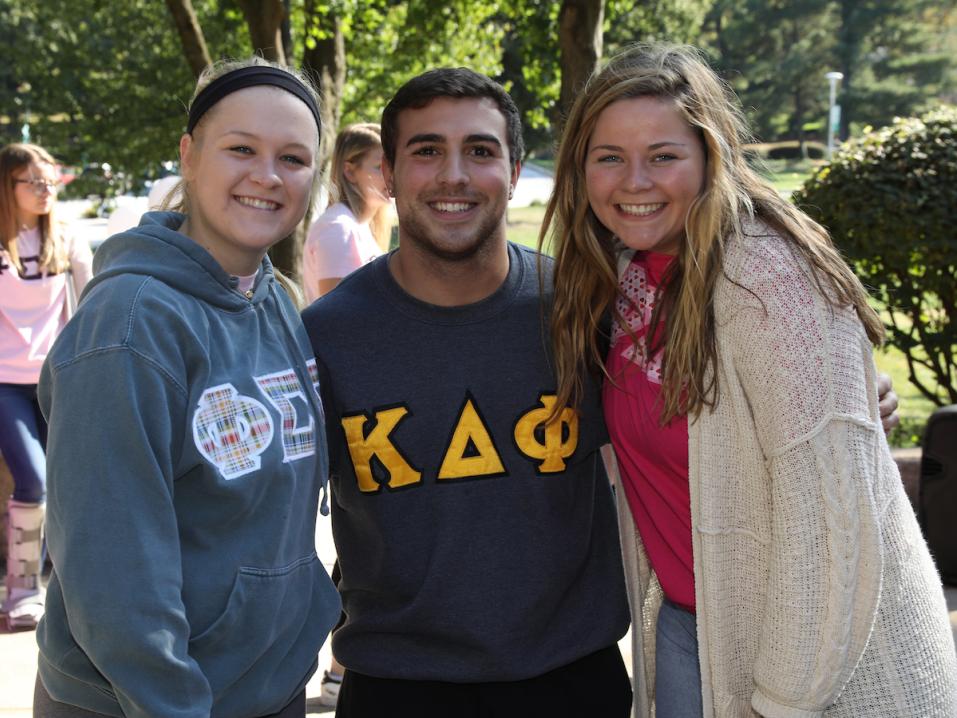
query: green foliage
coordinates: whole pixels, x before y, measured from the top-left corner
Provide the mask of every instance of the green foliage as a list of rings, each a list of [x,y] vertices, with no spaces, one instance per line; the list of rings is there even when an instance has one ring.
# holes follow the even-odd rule
[[[343,122],[378,121],[385,104],[404,82],[432,67],[447,66],[467,66],[491,76],[501,73],[503,27],[495,20],[499,11],[498,3],[473,0],[454,0],[440,4],[423,0],[407,0],[403,2],[389,2],[385,0],[353,0],[352,12],[339,16],[350,20],[343,30],[349,67],[343,97]]]
[[[804,139],[804,129],[807,121],[825,116],[827,101],[824,69],[828,66],[834,42],[835,19],[832,4],[824,0],[796,0],[786,3],[768,3],[761,0],[748,0],[744,4],[730,0],[716,0],[709,14],[708,23],[714,30],[714,45],[718,67],[740,97],[756,133],[764,142],[783,138]]]
[[[0,47],[6,48],[12,53],[11,62],[0,62],[0,144],[20,141],[24,108],[19,86],[20,82],[13,59],[23,51],[18,39],[18,35],[12,23],[0,22]],[[13,0],[0,0],[0,18],[11,17],[13,13]]]
[[[157,171],[160,163],[177,157],[177,143],[185,124],[185,111],[194,83],[165,3],[148,0],[113,3],[91,0],[52,3],[44,0],[0,0],[0,101],[5,121],[0,126],[4,141],[19,140],[20,123],[29,116],[33,140],[45,145],[64,163],[79,166],[108,161],[116,174],[119,192],[138,185]],[[493,76],[501,74],[504,15],[499,3],[459,0],[438,4],[424,0],[290,0],[290,24],[297,57],[324,32],[316,17],[331,13],[340,19],[346,45],[348,72],[343,102],[343,122],[379,119],[383,106],[401,83],[431,66],[466,65]],[[252,51],[245,19],[234,0],[194,0],[193,5],[213,59],[244,57]]]
[[[2,25],[11,28],[18,41],[14,58],[4,57],[0,65],[15,68],[16,82],[23,90],[18,98],[30,119],[32,140],[43,145],[66,164],[110,163],[124,187],[136,186],[157,171],[160,162],[177,158],[177,143],[185,125],[185,111],[194,83],[164,3],[139,1],[119,3],[90,2],[51,3],[44,0],[17,0]],[[211,35],[225,42],[216,48],[225,55],[245,54],[249,51],[231,39],[235,26],[222,13],[218,3],[210,3],[199,19],[216,28]]]
[[[843,91],[840,101],[843,109],[841,136],[848,137],[853,126],[889,124],[894,117],[916,114],[937,104],[934,98],[955,89],[947,71],[953,64],[952,52],[948,52],[948,42],[952,42],[946,27],[954,22],[955,8],[953,3],[943,4],[930,0],[900,0],[890,3],[879,0],[838,0],[839,22],[835,49],[836,69],[844,72]]]
[[[547,0],[518,0],[511,8],[510,13],[501,15],[500,20],[505,28],[503,43],[502,74],[500,79],[515,101],[522,115],[525,144],[529,150],[548,153],[552,148],[553,140],[551,126],[557,112],[560,90],[560,78],[557,23],[561,3]]]
[[[888,344],[874,351],[875,360],[878,370],[892,376],[894,390],[900,399],[899,407],[900,425],[892,431],[888,438],[890,446],[900,448],[920,446],[923,431],[928,419],[937,406],[922,395],[917,387],[909,381],[907,359],[899,350]],[[927,375],[925,370],[921,375]]]
[[[552,135],[552,128],[560,121],[558,104],[560,89],[558,18],[562,3],[549,0],[516,0],[510,3],[502,3],[498,20],[505,28],[502,82],[512,95],[522,113],[526,146],[540,158],[549,155],[557,138]],[[682,42],[692,42],[698,37],[703,16],[713,0],[651,0],[637,4],[626,0],[606,0],[603,31],[603,55],[609,56],[636,41],[665,39]]]
[[[610,55],[637,41],[667,41],[681,43],[695,43],[700,39],[701,27],[707,13],[714,4],[714,0],[647,0],[637,3],[632,0],[607,0],[605,15],[604,42],[606,54]]]
[[[795,139],[821,131],[828,103],[824,71],[835,68],[849,74],[839,98],[846,117],[877,125],[947,97],[957,102],[957,12],[952,3],[912,0],[887,3],[874,0],[655,0],[605,0],[604,53],[607,57],[633,41],[665,39],[704,46],[740,96],[758,135],[764,140]],[[151,0],[106,3],[101,0],[0,0],[0,140],[19,140],[21,124],[29,118],[34,139],[49,146],[65,162],[78,165],[107,162],[129,183],[141,182],[162,161],[174,158],[193,82],[165,3]],[[413,75],[433,66],[468,65],[501,81],[517,101],[526,129],[526,145],[534,154],[547,154],[553,148],[560,80],[557,18],[562,2],[546,0],[287,0],[294,62],[329,31],[331,16],[339,20],[345,43],[347,72],[342,100],[342,122],[376,119],[396,88]],[[248,28],[236,0],[192,0],[212,57],[243,57],[251,51]]]
[[[830,163],[818,171],[795,196],[796,203],[826,227],[854,265],[863,282],[873,288],[876,297],[887,309],[888,342],[905,355],[911,382],[937,406],[957,402],[957,107],[943,107],[919,118],[897,119],[894,123],[845,144]]]
[[[742,0],[714,0],[707,14],[703,32],[692,40],[710,51],[718,68],[740,97],[756,135],[764,141],[813,137],[823,140],[828,107],[828,85],[824,73],[833,70],[845,73],[836,101],[842,106],[842,138],[868,123],[875,126],[889,124],[895,116],[915,114],[957,94],[957,32],[957,7],[952,3],[936,3],[931,0],[898,0],[892,3],[879,0]]]

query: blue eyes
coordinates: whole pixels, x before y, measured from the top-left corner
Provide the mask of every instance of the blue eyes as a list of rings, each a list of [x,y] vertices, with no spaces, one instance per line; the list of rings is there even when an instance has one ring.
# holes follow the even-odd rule
[[[669,153],[661,153],[652,156],[650,161],[653,163],[658,164],[664,163],[679,159],[676,155]],[[619,155],[610,154],[608,155],[599,156],[596,161],[599,163],[617,163],[624,162],[624,159]]]
[[[286,163],[301,166],[305,166],[307,162],[300,157],[293,155],[285,154],[280,157],[280,160]],[[244,145],[236,145],[228,148],[229,151],[242,155],[255,155],[255,151],[251,147]]]

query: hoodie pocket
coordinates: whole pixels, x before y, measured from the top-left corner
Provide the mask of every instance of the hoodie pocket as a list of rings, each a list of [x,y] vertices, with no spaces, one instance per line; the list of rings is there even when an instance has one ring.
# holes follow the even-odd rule
[[[264,671],[268,673],[273,665],[297,639],[310,618],[312,596],[318,572],[325,572],[314,552],[286,566],[272,569],[240,567],[224,611],[207,629],[189,640],[189,653],[199,664],[209,682],[215,697],[223,694],[240,679]]]

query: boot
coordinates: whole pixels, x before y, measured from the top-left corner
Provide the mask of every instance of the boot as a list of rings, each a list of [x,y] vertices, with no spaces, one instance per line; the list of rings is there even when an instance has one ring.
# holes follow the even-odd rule
[[[35,628],[43,614],[45,594],[41,582],[41,560],[42,530],[46,505],[21,502],[10,499],[8,505],[6,599],[0,609],[0,613],[5,614],[9,628]]]

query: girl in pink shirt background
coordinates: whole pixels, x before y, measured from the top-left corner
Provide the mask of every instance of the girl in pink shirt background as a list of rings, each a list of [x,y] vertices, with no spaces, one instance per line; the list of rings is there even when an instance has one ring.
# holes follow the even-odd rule
[[[345,276],[388,250],[391,228],[391,208],[381,170],[382,152],[379,126],[374,123],[359,123],[345,127],[337,136],[330,167],[329,206],[311,226],[304,246],[303,263],[303,283],[307,301],[311,302],[334,288]]]
[[[54,218],[58,175],[53,157],[41,147],[29,144],[9,144],[0,151],[0,450],[14,478],[14,493],[7,503],[8,521],[7,595],[1,610],[11,627],[35,627],[43,612],[43,594],[40,582],[42,533],[46,478],[44,450],[46,427],[37,404],[36,387],[42,363],[72,310],[75,300],[91,276],[91,253],[86,243],[74,240]]]

